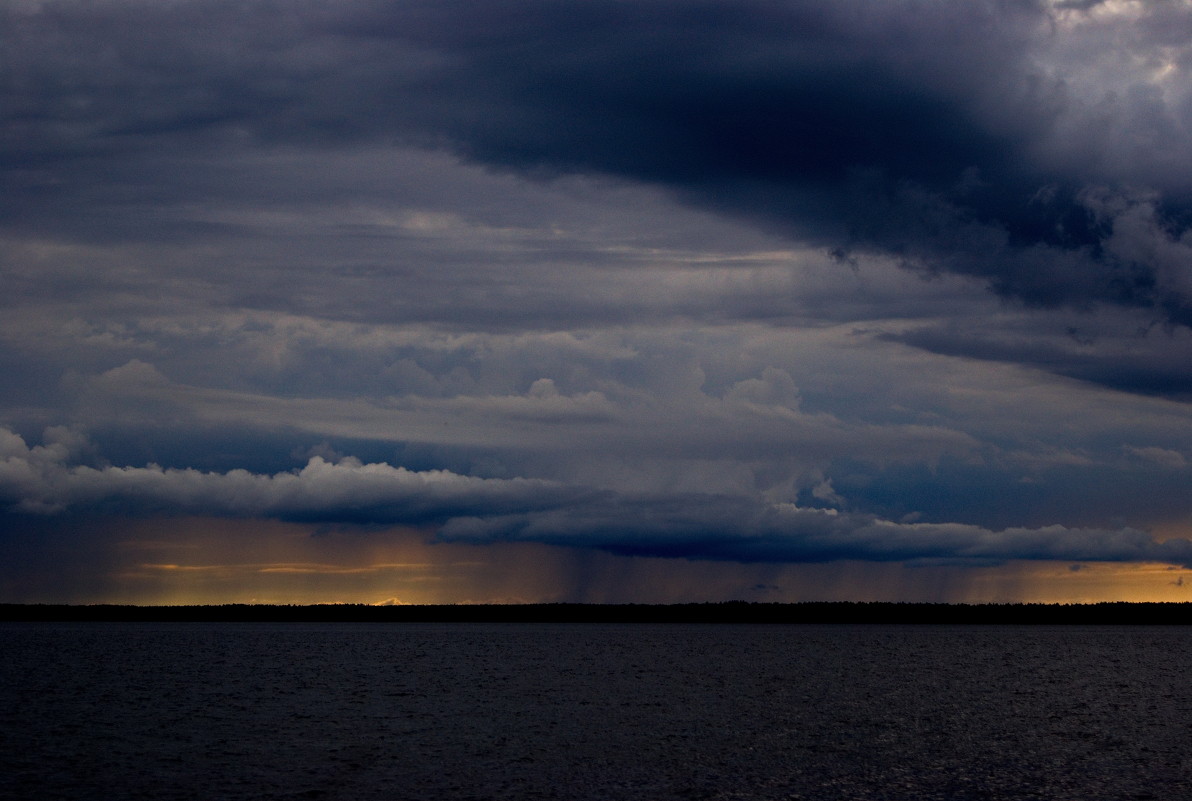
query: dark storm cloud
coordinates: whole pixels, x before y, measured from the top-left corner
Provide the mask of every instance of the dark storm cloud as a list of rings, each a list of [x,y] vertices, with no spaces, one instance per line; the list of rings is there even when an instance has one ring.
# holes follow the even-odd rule
[[[1133,17],[1102,18],[1099,4],[1054,6],[1028,0],[971,3],[714,1],[586,2],[445,0],[437,2],[307,4],[56,2],[12,4],[5,13],[4,146],[9,216],[36,226],[65,213],[52,207],[67,190],[80,202],[101,183],[110,204],[126,189],[142,203],[155,178],[129,165],[152,165],[148,154],[266,142],[324,146],[354,141],[404,142],[446,148],[482,163],[530,174],[601,173],[665,185],[690,202],[745,218],[827,249],[890,253],[916,269],[978,276],[999,292],[1041,305],[1114,303],[1149,308],[1172,322],[1192,322],[1188,267],[1192,197],[1188,92],[1177,83],[1189,51],[1177,32],[1192,26],[1192,10],[1169,3],[1152,3]],[[192,196],[221,191],[194,175],[182,179]],[[63,225],[86,227],[87,209],[77,206]],[[183,191],[173,177],[158,192]],[[1176,84],[1160,86],[1162,76],[1174,69]]]
[[[891,522],[872,515],[799,507],[792,504],[767,504],[744,498],[687,495],[663,498],[622,496],[545,512],[484,518],[462,517],[449,520],[440,535],[448,541],[486,542],[501,541],[531,541],[602,549],[627,555],[754,562],[812,562],[852,559],[876,561],[952,561],[977,564],[1019,559],[1103,561],[1156,561],[1185,564],[1192,561],[1192,542],[1178,538],[1157,543],[1146,532],[1130,529],[1109,530],[1056,526],[994,530],[972,525]]]
[[[981,276],[997,291],[1043,305],[1112,302],[1156,308],[1168,318],[1188,323],[1187,243],[1189,180],[1185,98],[1170,103],[1139,75],[1124,98],[1079,96],[1081,54],[1058,50],[1078,33],[1058,30],[1045,5],[1022,1],[981,3],[580,3],[527,2],[495,9],[467,1],[378,8],[345,28],[364,39],[409,42],[447,56],[447,66],[427,71],[402,127],[455,148],[473,159],[525,171],[596,171],[665,184],[693,202],[751,219],[827,248],[891,252],[919,269]],[[1120,140],[1146,139],[1150,155],[1125,150]],[[1101,117],[1110,131],[1068,130]],[[1162,15],[1169,25],[1188,21],[1170,8]],[[1145,55],[1155,41],[1129,42]],[[1064,150],[1095,156],[1076,163]]]
[[[879,561],[941,561],[982,565],[1010,559],[1089,561],[1154,561],[1192,565],[1192,542],[1179,538],[1156,543],[1147,533],[1127,528],[1115,530],[1054,526],[997,530],[955,523],[900,523],[865,514],[768,502],[756,497],[703,493],[644,494],[593,490],[533,479],[482,479],[439,470],[417,472],[383,463],[364,464],[349,457],[333,463],[314,455],[302,469],[269,475],[236,470],[224,473],[145,467],[87,466],[76,462],[86,441],[66,429],[47,430],[44,444],[31,447],[11,431],[0,429],[0,500],[7,527],[24,528],[18,520],[72,514],[127,515],[180,514],[387,525],[434,525],[441,540],[480,543],[524,541],[603,550],[625,555],[746,562],[814,562],[848,559]]]
[[[301,470],[265,476],[240,469],[222,473],[148,465],[144,467],[91,466],[73,463],[85,441],[73,432],[59,428],[46,431],[45,444],[29,447],[21,437],[6,429],[0,429],[0,500],[9,512],[36,515],[86,511],[114,514],[207,514],[243,517],[272,517],[286,520],[418,524],[470,513],[518,512],[576,501],[583,493],[549,481],[529,479],[485,479],[460,475],[444,470],[414,471],[379,463],[364,464],[350,457],[333,463],[314,455]]]
[[[1072,319],[1072,325],[1054,324],[1046,328],[1029,324],[973,327],[963,325],[956,321],[924,325],[902,333],[881,335],[885,339],[901,342],[935,353],[1038,367],[1053,373],[1132,393],[1157,396],[1183,401],[1192,400],[1192,374],[1187,370],[1192,358],[1192,338],[1186,328],[1139,323],[1137,319],[1114,320],[1103,314],[1098,321]]]

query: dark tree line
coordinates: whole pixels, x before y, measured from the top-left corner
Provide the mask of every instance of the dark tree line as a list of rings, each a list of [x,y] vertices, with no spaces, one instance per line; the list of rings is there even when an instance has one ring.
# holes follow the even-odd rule
[[[535,623],[591,623],[880,624],[1115,624],[1180,625],[1192,622],[1192,603],[996,604],[866,603],[837,602],[780,604],[735,602],[663,605],[617,604],[437,605],[377,606],[358,604],[312,605],[248,605],[242,604],[175,606],[0,604],[0,621],[19,622],[384,622]]]

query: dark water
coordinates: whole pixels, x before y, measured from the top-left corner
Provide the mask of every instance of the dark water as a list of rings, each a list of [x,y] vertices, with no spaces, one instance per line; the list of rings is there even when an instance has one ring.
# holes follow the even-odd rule
[[[10,624],[0,626],[0,797],[7,799],[1143,799],[1192,799],[1192,627],[1024,627],[588,625]]]

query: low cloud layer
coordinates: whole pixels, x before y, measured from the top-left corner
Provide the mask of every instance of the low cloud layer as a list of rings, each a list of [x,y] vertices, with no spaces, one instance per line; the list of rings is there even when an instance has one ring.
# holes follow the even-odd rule
[[[471,510],[489,514],[556,506],[583,493],[566,490],[553,482],[523,479],[481,479],[439,470],[418,472],[385,464],[364,464],[350,457],[332,463],[314,455],[301,470],[264,476],[243,470],[218,473],[186,469],[164,469],[156,464],[143,467],[89,466],[68,463],[78,442],[67,430],[49,430],[46,444],[29,448],[20,436],[0,428],[0,496],[9,502],[9,511],[28,514],[55,514],[67,511],[118,514],[215,515],[343,522],[419,524],[453,517]]]
[[[802,508],[757,497],[687,493],[657,494],[600,492],[534,479],[478,479],[441,470],[420,472],[347,458],[331,463],[316,455],[303,468],[267,476],[240,470],[222,473],[159,467],[93,467],[71,463],[71,458],[84,443],[65,429],[47,431],[45,444],[31,448],[13,432],[0,429],[0,493],[10,514],[47,516],[65,513],[220,516],[400,526],[431,525],[440,540],[472,543],[531,542],[610,551],[615,554],[742,562],[817,562],[839,560],[951,562],[983,565],[1008,560],[1145,561],[1192,565],[1192,541],[1177,538],[1158,543],[1142,531],[1050,527],[995,531],[971,525],[898,523],[865,514],[843,514],[832,508]]]

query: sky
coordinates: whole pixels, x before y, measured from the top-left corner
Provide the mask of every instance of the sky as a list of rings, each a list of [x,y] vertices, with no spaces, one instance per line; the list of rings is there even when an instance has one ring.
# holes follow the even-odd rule
[[[90,603],[406,603],[886,600],[954,602],[1192,600],[1192,1],[1184,0],[399,0],[3,0],[0,24],[0,601]]]

